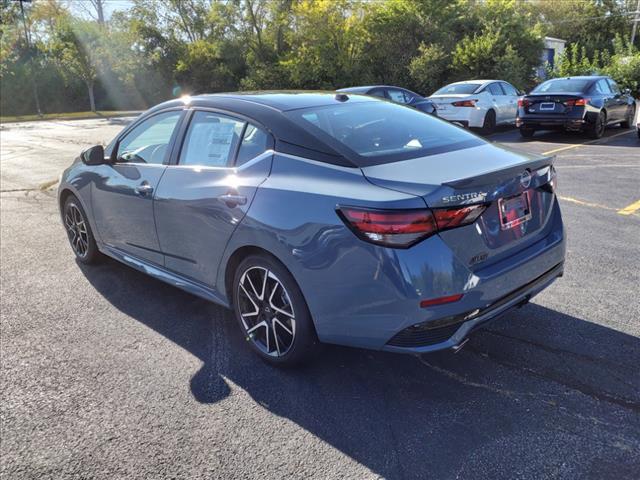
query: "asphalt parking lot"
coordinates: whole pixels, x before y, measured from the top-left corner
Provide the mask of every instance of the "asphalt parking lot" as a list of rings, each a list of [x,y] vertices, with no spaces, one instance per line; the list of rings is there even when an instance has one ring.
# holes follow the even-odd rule
[[[501,130],[490,139],[525,151],[556,153],[561,205],[569,237],[565,276],[523,308],[509,313],[474,335],[463,350],[413,357],[327,346],[313,364],[298,370],[283,371],[269,367],[250,353],[229,312],[112,261],[90,269],[75,262],[57,213],[54,190],[47,187],[82,148],[111,138],[129,119],[3,124],[0,131],[1,283],[0,477],[5,478],[336,478],[539,479],[546,478],[637,479],[640,471],[640,185],[640,141],[634,131],[611,128],[604,139],[592,143],[582,136],[540,132],[530,141],[521,140],[516,130]]]

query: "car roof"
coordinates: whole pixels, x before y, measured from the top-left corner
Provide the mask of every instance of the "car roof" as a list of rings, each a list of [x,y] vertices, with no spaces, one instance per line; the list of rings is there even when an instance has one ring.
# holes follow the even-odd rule
[[[140,120],[161,111],[189,106],[218,110],[222,113],[244,117],[270,131],[278,143],[278,150],[328,163],[352,167],[354,163],[289,119],[284,113],[288,111],[313,107],[359,103],[381,102],[385,100],[358,94],[349,95],[347,100],[335,92],[283,91],[269,91],[267,92],[240,92],[207,94],[192,96],[186,96],[164,102],[151,108],[141,116]]]
[[[317,91],[266,91],[262,92],[240,92],[199,95],[204,101],[209,100],[214,102],[219,98],[233,99],[247,102],[251,102],[278,110],[282,112],[292,110],[314,107],[325,106],[344,103],[343,98],[338,98],[335,92]],[[350,103],[359,102],[368,102],[377,100],[364,96],[360,96],[355,99],[349,99]]]
[[[468,84],[484,84],[494,82],[502,82],[509,83],[504,80],[490,79],[478,79],[474,80],[468,80],[456,82],[454,82],[446,85]]]
[[[549,79],[548,80],[578,79],[579,80],[595,80],[609,78],[608,76],[604,75],[589,75],[587,76],[574,76],[560,77]]]

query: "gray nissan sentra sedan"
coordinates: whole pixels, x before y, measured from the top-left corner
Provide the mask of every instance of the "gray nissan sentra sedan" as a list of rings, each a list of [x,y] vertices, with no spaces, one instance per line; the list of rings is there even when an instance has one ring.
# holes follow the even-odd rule
[[[150,109],[128,126],[106,148],[95,146],[82,153],[63,174],[58,193],[62,219],[78,262],[90,264],[105,255],[213,302],[233,308],[240,328],[257,354],[275,364],[290,365],[310,356],[316,343],[323,342],[413,354],[460,347],[475,328],[511,308],[522,305],[564,273],[565,235],[555,190],[556,175],[551,158],[518,153],[490,143],[462,129],[414,109],[367,96],[330,92],[270,92],[205,95],[170,101]]]

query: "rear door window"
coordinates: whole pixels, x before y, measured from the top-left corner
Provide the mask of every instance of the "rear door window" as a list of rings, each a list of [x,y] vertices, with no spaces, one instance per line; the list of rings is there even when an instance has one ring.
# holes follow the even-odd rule
[[[501,85],[506,94],[512,96],[518,96],[518,92],[517,91],[512,85],[502,81]]]
[[[378,88],[371,90],[368,94],[368,95],[386,99],[387,97],[383,88]]]
[[[601,79],[594,83],[594,84],[590,90],[594,93],[606,94],[610,94],[611,92],[609,85],[605,79]]]
[[[500,96],[505,95],[505,94],[501,87],[498,83],[493,83],[489,84],[488,89],[491,94],[496,96]]]
[[[610,86],[612,92],[617,95],[621,93],[621,91],[619,87],[616,82],[611,79],[607,79]]]
[[[393,101],[397,103],[406,104],[410,102],[411,100],[402,90],[389,88],[387,91],[390,99]]]
[[[249,123],[246,128],[238,152],[236,162],[236,166],[239,166],[251,160],[271,148],[272,144],[271,138],[269,134],[261,128]]]
[[[230,165],[234,157],[244,126],[245,122],[215,113],[203,111],[196,111],[193,115],[186,135],[179,161],[179,165],[192,165],[212,167],[224,167]]]

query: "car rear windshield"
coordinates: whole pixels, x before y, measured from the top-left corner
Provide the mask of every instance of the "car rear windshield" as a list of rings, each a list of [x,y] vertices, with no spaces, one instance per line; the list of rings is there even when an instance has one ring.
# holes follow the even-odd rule
[[[556,79],[544,82],[532,90],[532,93],[539,93],[552,92],[556,93],[571,92],[583,92],[586,87],[592,80],[582,79]]]
[[[383,101],[375,102],[349,103],[288,111],[284,114],[291,120],[348,158],[361,167],[420,157],[478,146],[487,142],[461,128],[409,107]]]
[[[471,84],[466,83],[464,84],[451,84],[444,87],[436,91],[433,95],[459,94],[472,94],[482,85],[480,84],[471,83]]]

